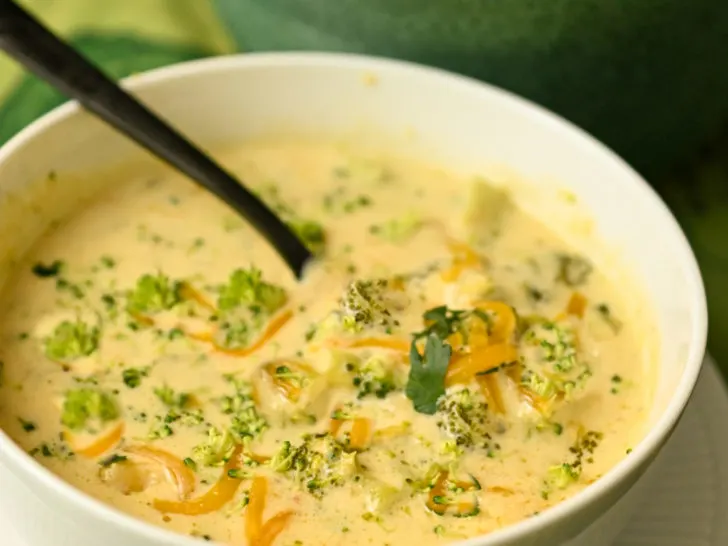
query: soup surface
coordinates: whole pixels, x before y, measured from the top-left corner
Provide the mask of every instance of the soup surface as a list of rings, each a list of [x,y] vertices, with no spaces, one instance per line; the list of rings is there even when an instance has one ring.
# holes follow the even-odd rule
[[[268,244],[217,200],[183,178],[174,176],[127,178],[41,239],[7,287],[0,320],[2,374],[0,424],[28,453],[69,482],[105,502],[158,525],[208,540],[241,545],[436,544],[487,533],[531,516],[572,495],[604,475],[642,436],[650,403],[649,362],[615,286],[539,222],[514,206],[508,195],[479,180],[461,180],[438,169],[400,159],[367,156],[324,143],[250,143],[226,161],[319,253],[304,280],[298,284]]]

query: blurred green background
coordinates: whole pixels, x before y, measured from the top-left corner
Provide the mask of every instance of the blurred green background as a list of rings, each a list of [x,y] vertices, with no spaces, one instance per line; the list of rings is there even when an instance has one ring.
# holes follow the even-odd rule
[[[728,2],[707,0],[341,0],[133,0],[101,2],[96,0],[23,0],[23,4],[117,78],[172,63],[244,50],[320,49],[354,51],[395,56],[450,68],[513,89],[569,117],[622,153],[645,174],[674,210],[696,251],[707,286],[711,324],[709,347],[728,376],[728,217],[728,70],[722,69],[728,45]],[[63,98],[0,54],[0,144],[45,112],[63,102]]]

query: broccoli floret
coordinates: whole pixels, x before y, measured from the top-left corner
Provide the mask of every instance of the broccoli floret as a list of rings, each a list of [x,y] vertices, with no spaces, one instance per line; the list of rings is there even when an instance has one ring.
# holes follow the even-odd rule
[[[161,312],[172,308],[182,301],[181,292],[181,283],[170,280],[165,274],[159,273],[155,275],[146,274],[139,278],[134,289],[128,294],[127,311],[132,314],[143,315],[149,315]]]
[[[487,404],[482,396],[466,388],[449,389],[437,402],[437,423],[439,428],[451,438],[451,442],[445,445],[447,451],[459,453],[466,448],[481,448],[486,449],[490,448],[491,437],[488,431],[488,409]]]
[[[389,331],[400,323],[393,318],[388,306],[392,304],[389,292],[389,282],[383,278],[376,280],[357,280],[350,283],[340,301],[340,305],[342,312],[342,324],[345,330],[352,332],[359,332],[366,328],[377,327],[382,327]]]
[[[388,394],[401,388],[397,381],[391,366],[388,366],[386,361],[379,357],[370,358],[357,368],[355,367],[355,375],[352,382],[358,391],[357,398],[361,399],[371,395],[381,399],[385,398]]]
[[[218,333],[219,343],[225,347],[234,349],[248,346],[264,326],[269,317],[284,305],[286,298],[286,293],[282,288],[263,281],[260,270],[252,267],[248,270],[238,269],[231,274],[228,284],[222,286],[218,299],[218,306],[222,319],[219,326]]]
[[[411,211],[398,218],[394,218],[380,225],[371,226],[371,232],[380,237],[388,241],[395,243],[403,242],[413,236],[419,229],[422,225],[422,219],[420,215]]]
[[[358,471],[357,462],[357,453],[353,451],[348,451],[329,434],[322,435],[309,435],[304,437],[301,445],[295,446],[290,442],[285,441],[277,453],[271,460],[269,464],[274,471],[285,474],[303,486],[308,492],[317,497],[322,497],[327,488],[341,486],[350,478],[356,475]]]
[[[271,314],[278,310],[286,301],[286,294],[282,288],[266,282],[262,278],[262,271],[252,266],[249,270],[237,269],[231,275],[227,284],[222,287],[218,299],[218,309],[224,313],[240,308],[248,308],[255,314]]]
[[[568,326],[548,321],[542,321],[533,325],[524,335],[522,339],[524,361],[525,365],[521,380],[523,385],[543,399],[548,401],[558,395],[570,395],[576,388],[582,388],[591,375],[591,370],[587,363],[581,360],[578,356],[575,333]]]
[[[119,415],[118,407],[114,399],[111,395],[97,389],[85,388],[81,388],[68,391],[65,396],[62,411],[61,420],[63,425],[73,430],[79,430],[85,428],[88,420],[100,420],[102,423],[116,419]]]
[[[314,221],[297,219],[287,222],[287,224],[308,248],[313,253],[317,255],[322,254],[325,249],[326,239],[326,235],[322,225]]]
[[[154,393],[163,404],[168,407],[182,409],[188,405],[190,401],[190,395],[184,392],[177,394],[171,387],[164,385],[165,386],[155,388]]]
[[[211,427],[208,431],[208,436],[205,441],[193,448],[192,457],[197,463],[207,466],[219,466],[225,463],[233,453],[236,443],[232,434],[226,430],[222,432],[215,427]]]
[[[224,396],[220,401],[220,408],[222,413],[231,417],[231,425],[229,430],[234,437],[241,442],[246,439],[251,439],[255,438],[264,432],[268,427],[268,423],[257,411],[253,397],[253,386],[247,381],[237,379],[228,375],[227,380],[234,385],[236,391],[234,395],[230,396]]]
[[[546,491],[550,491],[554,489],[563,490],[572,484],[577,482],[581,474],[580,468],[567,463],[565,463],[550,467],[545,481]]]
[[[90,355],[96,351],[99,344],[100,332],[98,327],[90,325],[80,320],[74,321],[62,321],[55,329],[52,334],[44,339],[44,351],[47,357],[57,362],[70,362],[79,358]]]

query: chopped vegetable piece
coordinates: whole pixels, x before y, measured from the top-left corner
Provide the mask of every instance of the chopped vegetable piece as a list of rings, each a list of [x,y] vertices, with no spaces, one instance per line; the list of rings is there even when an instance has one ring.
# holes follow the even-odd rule
[[[271,546],[276,537],[283,531],[289,520],[293,515],[293,511],[283,511],[270,518],[262,527],[256,541],[254,542],[255,546]]]
[[[409,211],[400,217],[391,219],[380,225],[372,226],[370,231],[379,237],[393,243],[401,243],[412,237],[420,228],[423,224],[421,216],[417,213],[413,211]]]
[[[59,260],[55,260],[47,265],[42,263],[36,263],[32,268],[32,273],[36,276],[40,278],[44,278],[55,277],[59,275],[62,270],[64,266],[64,262]]]
[[[175,281],[171,281],[165,274],[159,273],[155,275],[146,274],[139,278],[134,289],[128,294],[127,307],[127,311],[134,316],[147,316],[171,309],[176,305],[182,301],[181,291],[181,283]]]
[[[99,390],[90,388],[80,388],[67,391],[63,405],[61,419],[62,424],[74,431],[80,430],[85,428],[89,420],[97,420],[103,423],[116,419],[119,415],[117,404],[111,395]]]
[[[93,354],[97,349],[99,345],[100,331],[96,326],[92,326],[80,320],[74,321],[62,321],[55,329],[51,335],[44,339],[44,351],[47,357],[55,362],[68,363],[80,358]]]
[[[357,418],[353,420],[350,436],[349,446],[353,449],[358,450],[362,450],[366,448],[372,436],[372,424],[371,420],[364,418]]]
[[[488,406],[482,396],[466,388],[449,389],[446,394],[438,400],[437,409],[438,426],[454,443],[455,450],[475,447],[488,449],[490,445]]]
[[[154,508],[163,513],[190,515],[197,515],[210,513],[218,510],[233,499],[242,481],[229,476],[230,470],[234,469],[239,463],[242,452],[242,446],[238,446],[223,468],[219,479],[205,494],[197,498],[179,502],[154,499],[153,504]]]
[[[231,424],[228,430],[238,442],[242,442],[246,439],[254,439],[268,428],[268,422],[257,412],[253,387],[248,381],[243,380],[239,380],[229,376],[228,381],[234,385],[236,391],[234,395],[230,396],[226,396],[221,399],[221,411],[226,415],[231,416]]]
[[[77,446],[76,442],[71,433],[65,432],[64,437],[71,446],[75,454],[88,458],[97,458],[115,447],[121,442],[125,428],[124,422],[118,423],[105,434],[100,436],[89,445],[82,447]]]
[[[300,484],[310,493],[317,497],[322,497],[327,488],[340,486],[344,484],[346,479],[355,475],[358,471],[355,451],[348,451],[329,434],[319,436],[305,436],[302,443],[296,447],[291,442],[285,441],[278,452],[271,460],[269,464],[273,470],[287,475]]]
[[[326,243],[326,235],[322,225],[320,223],[309,220],[294,219],[286,223],[313,254],[319,255],[324,252]]]
[[[204,441],[193,448],[192,455],[192,459],[197,462],[206,466],[220,466],[226,463],[232,455],[235,449],[236,445],[235,439],[230,432],[226,430],[222,432],[215,427],[211,427],[208,431],[208,436]]]
[[[458,384],[466,384],[474,380],[476,375],[499,368],[505,364],[517,361],[518,357],[516,348],[511,345],[502,343],[479,348],[471,353],[455,355],[447,371],[445,382],[447,386]]]
[[[179,496],[181,500],[185,499],[194,491],[195,485],[195,476],[191,469],[179,458],[163,450],[147,446],[133,446],[126,449],[127,453],[146,458],[163,466],[166,470],[167,474],[177,487]]]
[[[583,257],[576,255],[561,254],[557,256],[559,267],[556,280],[570,287],[575,287],[580,286],[586,283],[593,269],[592,265]]]
[[[399,322],[392,317],[391,307],[396,304],[393,292],[388,280],[384,279],[376,280],[357,280],[350,283],[340,301],[342,313],[342,325],[345,330],[351,332],[359,332],[367,328],[380,327],[388,329],[398,326]]]
[[[584,295],[578,292],[573,292],[571,296],[567,305],[566,312],[567,314],[575,316],[579,318],[583,318],[584,314],[587,304],[587,300]]]
[[[229,312],[237,308],[244,307],[251,309],[256,314],[272,314],[280,308],[286,301],[286,294],[282,288],[266,282],[262,278],[262,272],[254,266],[249,269],[237,269],[231,275],[227,284],[222,287],[218,300],[218,310],[224,313]]]
[[[257,542],[263,527],[263,516],[266,504],[266,500],[268,489],[268,482],[266,478],[258,476],[254,478],[252,484],[249,496],[249,502],[246,508],[245,515],[245,533],[248,544],[252,546],[257,546]]]

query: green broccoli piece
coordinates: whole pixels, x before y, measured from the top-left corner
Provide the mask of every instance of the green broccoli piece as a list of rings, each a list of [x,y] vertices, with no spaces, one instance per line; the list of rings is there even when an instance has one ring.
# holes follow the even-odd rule
[[[47,357],[57,362],[70,362],[79,358],[90,355],[96,351],[99,344],[100,332],[98,327],[90,325],[80,320],[74,321],[62,321],[55,329],[51,335],[44,339],[44,351]]]
[[[139,278],[134,289],[128,294],[127,311],[132,314],[143,315],[149,315],[161,312],[172,308],[182,301],[181,290],[181,283],[175,281],[171,281],[165,274],[159,273],[155,275],[146,274]]]
[[[248,346],[254,339],[263,327],[270,316],[283,306],[286,300],[286,293],[282,288],[263,281],[261,271],[252,266],[249,270],[238,269],[231,274],[228,284],[222,286],[218,299],[218,308],[223,320],[219,323],[218,336],[218,343],[227,348],[234,349]]]
[[[547,489],[556,489],[563,490],[572,484],[577,482],[581,474],[581,470],[580,468],[567,463],[549,467],[546,483]]]
[[[345,330],[352,332],[359,332],[366,328],[382,327],[389,331],[394,327],[399,326],[399,322],[393,318],[388,306],[390,302],[388,296],[389,282],[383,278],[376,280],[357,280],[350,283],[340,301],[340,305],[342,313],[342,324]]]
[[[225,463],[230,457],[235,449],[236,443],[232,434],[227,430],[222,432],[215,427],[211,427],[208,431],[208,435],[205,441],[194,447],[192,453],[192,459],[196,462],[208,466],[219,466]]]
[[[217,334],[219,343],[224,347],[231,349],[237,349],[246,347],[252,343],[263,324],[259,316],[252,318],[249,323],[239,318],[232,320],[226,320],[220,323]]]
[[[322,497],[328,488],[340,486],[358,473],[357,456],[356,451],[348,451],[329,434],[304,436],[302,443],[295,447],[291,442],[285,441],[279,450],[271,460],[269,464],[274,471],[287,475],[300,484],[311,494],[316,497]]]
[[[267,421],[258,413],[253,396],[253,386],[247,381],[237,379],[231,376],[225,377],[235,388],[235,394],[231,396],[225,396],[220,399],[220,408],[223,414],[230,416],[231,419],[230,432],[236,439],[242,442],[247,439],[254,439],[264,432],[268,427]]]
[[[569,395],[575,390],[583,387],[592,374],[590,367],[578,355],[575,332],[567,326],[549,321],[540,321],[529,328],[522,337],[524,368],[521,381],[524,386],[545,400],[549,400],[558,395]]]
[[[383,224],[372,226],[369,231],[382,238],[393,243],[401,243],[413,236],[419,230],[423,223],[421,216],[413,211],[410,211],[400,217],[391,219]]]
[[[384,398],[391,392],[401,389],[401,385],[397,380],[391,366],[380,357],[371,357],[358,367],[353,364],[350,365],[356,373],[352,381],[353,386],[358,390],[357,398],[362,399],[368,396],[373,395],[380,399]]]
[[[437,401],[437,426],[451,438],[451,443],[446,444],[446,451],[451,451],[460,454],[464,448],[475,448],[490,449],[491,439],[489,431],[488,406],[482,396],[466,388],[449,390]]]
[[[321,224],[311,220],[297,220],[288,221],[287,224],[312,253],[319,255],[323,253],[325,249],[326,239],[326,234]]]
[[[262,278],[262,271],[252,266],[249,270],[237,269],[231,275],[227,284],[222,287],[218,299],[218,309],[222,312],[228,312],[242,307],[250,309],[255,314],[272,314],[280,308],[286,302],[286,293],[282,288],[266,282]]]
[[[90,388],[81,388],[67,391],[65,397],[62,410],[61,423],[72,430],[79,430],[85,428],[89,420],[98,420],[102,423],[116,419],[119,415],[118,407],[114,399],[111,395],[99,390]]]
[[[187,393],[181,393],[177,394],[171,387],[164,385],[164,386],[155,388],[154,393],[161,402],[166,406],[170,408],[174,408],[183,409],[190,403],[190,395]]]

